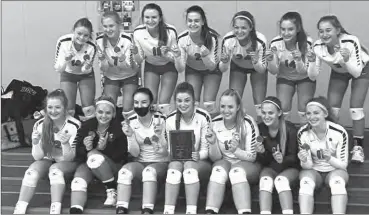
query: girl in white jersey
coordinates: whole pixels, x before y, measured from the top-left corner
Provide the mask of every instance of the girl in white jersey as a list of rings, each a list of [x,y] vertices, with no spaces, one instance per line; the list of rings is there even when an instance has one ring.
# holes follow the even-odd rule
[[[133,180],[139,180],[143,182],[142,207],[142,214],[148,213],[152,215],[156,199],[158,183],[163,182],[165,178],[168,165],[168,147],[165,135],[165,118],[161,113],[150,111],[153,103],[153,93],[147,88],[140,88],[133,94],[134,106],[134,110],[136,113],[127,120],[122,123],[123,127],[123,131],[126,135],[128,140],[128,150],[134,158],[134,162],[128,163],[121,168],[118,174],[118,188],[117,205],[116,214],[127,214],[131,196]]]
[[[135,28],[134,33],[134,39],[139,51],[141,58],[138,62],[145,60],[144,69],[144,86],[150,89],[154,96],[154,104],[158,103],[160,107],[156,107],[163,113],[167,115],[170,111],[170,99],[177,83],[178,73],[174,64],[174,58],[179,56],[173,54],[172,49],[176,49],[178,54],[177,42],[177,33],[175,27],[164,22],[163,14],[160,6],[154,3],[149,3],[143,7],[141,15],[143,24]],[[161,88],[159,93],[159,84]]]
[[[229,79],[229,88],[237,90],[242,98],[247,79],[247,75],[250,74],[250,78],[254,103],[255,105],[257,115],[260,116],[260,105],[266,95],[268,74],[266,71],[267,64],[265,58],[267,41],[264,35],[257,31],[256,32],[255,21],[253,15],[247,11],[240,11],[233,16],[232,21],[233,30],[225,35],[222,42],[222,51],[221,60],[219,64],[219,67],[222,72],[226,72],[230,68]]]
[[[98,51],[99,66],[104,76],[104,88],[103,93],[108,96],[112,97],[116,104],[118,95],[121,89],[123,90],[123,116],[128,116],[133,114],[133,100],[132,96],[138,86],[138,72],[139,68],[135,60],[138,56],[138,50],[129,34],[123,32],[120,27],[121,23],[121,20],[118,13],[114,11],[108,11],[103,14],[101,20],[104,32],[104,34],[96,38],[96,40]]]
[[[35,193],[38,181],[48,174],[50,181],[51,203],[50,214],[61,214],[61,203],[63,198],[65,187],[65,177],[71,177],[77,167],[77,162],[74,162],[76,152],[75,148],[74,139],[80,126],[80,122],[68,114],[67,110],[68,104],[68,100],[63,90],[59,89],[49,93],[46,99],[45,117],[36,122],[32,134],[32,155],[35,160],[26,171],[23,179],[18,201],[15,207],[14,214],[25,214],[29,202]]]
[[[346,214],[347,196],[346,185],[348,182],[349,176],[347,172],[348,158],[348,146],[349,138],[345,129],[332,121],[332,116],[330,106],[327,100],[323,96],[309,100],[306,106],[306,113],[308,124],[304,125],[298,132],[297,137],[300,150],[298,154],[301,164],[302,170],[299,175],[300,181],[299,199],[300,211],[301,214],[311,214],[314,209],[314,190],[320,187],[324,184],[330,187],[332,195],[331,200],[332,210],[333,214]]]
[[[282,104],[282,109],[286,119],[287,119],[290,114],[293,96],[297,92],[298,105],[297,108],[301,123],[306,122],[305,115],[305,103],[314,96],[316,87],[315,79],[309,78],[307,71],[308,65],[308,61],[306,57],[307,50],[309,50],[312,43],[312,39],[306,35],[303,25],[301,15],[296,12],[288,12],[281,17],[280,24],[280,36],[275,37],[270,44],[271,50],[267,50],[268,70],[273,74],[277,74],[277,84],[276,88],[277,92],[277,96],[280,100]]]
[[[209,144],[209,156],[214,162],[207,192],[206,209],[206,213],[218,213],[223,201],[226,187],[226,183],[229,179],[232,185],[232,191],[234,203],[237,209],[239,214],[247,213],[251,213],[251,194],[250,185],[258,182],[261,166],[259,163],[255,162],[256,158],[256,151],[255,149],[256,139],[259,135],[259,131],[256,123],[252,117],[243,112],[242,100],[237,90],[229,89],[222,94],[220,101],[220,111],[221,115],[213,119],[212,126],[207,132],[206,138]]]
[[[178,85],[174,93],[174,97],[176,106],[176,110],[167,117],[166,126],[167,136],[170,137],[170,131],[179,130],[193,130],[195,142],[193,143],[192,161],[180,162],[182,161],[173,161],[169,164],[166,181],[165,192],[165,199],[164,214],[174,214],[176,202],[178,197],[182,176],[185,185],[186,201],[187,206],[186,211],[187,214],[197,214],[197,205],[200,188],[200,184],[206,183],[210,175],[211,169],[211,164],[207,161],[208,155],[208,144],[205,135],[211,121],[209,113],[195,106],[195,101],[194,90],[191,84],[184,82]]]
[[[93,104],[95,96],[95,77],[93,67],[92,67],[96,52],[96,47],[91,38],[93,30],[91,22],[86,18],[80,18],[74,25],[72,34],[65,35],[59,38],[57,42],[54,67],[56,71],[60,73],[60,86],[64,91],[69,101],[67,109],[71,116],[74,116],[76,100],[77,89],[79,89],[82,107],[83,112],[86,120],[94,117],[94,112],[95,112]]]
[[[365,116],[363,107],[369,86],[369,67],[368,62],[369,60],[368,51],[362,47],[357,37],[348,33],[343,27],[336,16],[324,16],[319,21],[317,25],[320,39],[315,42],[313,51],[309,57],[311,62],[309,68],[309,72],[314,78],[318,75],[321,69],[321,62],[324,62],[331,67],[331,72],[327,95],[329,102],[332,107],[334,116],[338,121],[339,111],[346,91],[351,79],[351,88],[350,111],[353,124],[354,147],[352,151],[352,161],[361,163],[364,162],[364,153],[363,149],[365,122]]]
[[[211,114],[216,112],[216,106],[215,102],[222,76],[217,67],[219,60],[218,53],[219,49],[218,40],[219,34],[214,30],[208,26],[207,20],[204,10],[199,6],[195,5],[190,7],[186,10],[186,22],[188,29],[181,33],[178,38],[178,42],[181,58],[176,58],[175,64],[179,72],[185,71],[185,80],[193,86],[195,93],[195,99],[197,103],[199,103],[202,89],[204,86],[203,100],[205,109]]]

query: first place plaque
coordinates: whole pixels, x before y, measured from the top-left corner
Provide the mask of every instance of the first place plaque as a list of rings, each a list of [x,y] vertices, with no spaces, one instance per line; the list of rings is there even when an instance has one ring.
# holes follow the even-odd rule
[[[170,144],[170,150],[171,160],[174,161],[185,161],[192,160],[192,152],[194,147],[193,147],[195,142],[194,135],[194,131],[192,130],[173,130],[169,132]]]

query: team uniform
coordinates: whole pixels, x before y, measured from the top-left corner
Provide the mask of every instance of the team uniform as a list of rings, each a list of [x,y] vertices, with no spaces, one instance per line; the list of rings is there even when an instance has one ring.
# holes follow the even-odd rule
[[[316,61],[311,63],[309,67],[308,72],[310,76],[314,77],[318,76],[321,69],[322,62],[324,62],[330,66],[333,74],[347,76],[351,78],[369,78],[369,73],[363,71],[366,65],[369,60],[369,56],[366,52],[362,50],[360,43],[357,37],[353,35],[343,34],[339,35],[339,42],[340,48],[347,48],[351,52],[348,62],[344,62],[342,55],[336,51],[332,56],[328,51],[327,47],[320,39],[315,42],[313,46],[313,50],[316,55]]]
[[[80,127],[80,122],[76,119],[68,115],[67,114],[63,127],[58,131],[54,131],[53,136],[53,143],[50,154],[46,154],[41,146],[44,144],[41,136],[38,143],[33,143],[32,148],[32,155],[35,160],[26,171],[22,182],[22,186],[17,203],[14,210],[14,214],[25,214],[27,209],[28,203],[31,199],[40,179],[46,176],[47,174],[50,181],[51,199],[50,214],[60,214],[61,210],[61,203],[59,199],[62,199],[64,192],[63,188],[65,188],[65,178],[73,174],[79,164],[75,162],[76,150],[76,146],[74,142],[77,132]],[[48,131],[43,131],[44,117],[35,123],[33,130],[33,136],[37,132],[41,134]],[[62,139],[62,136],[66,136],[70,139],[65,143],[61,143]],[[29,192],[25,195],[24,187]],[[33,193],[30,197],[28,193]],[[34,138],[33,141],[37,141]]]
[[[69,82],[78,83],[80,80],[94,78],[93,68],[86,68],[85,65],[86,60],[90,60],[92,66],[96,53],[96,46],[92,40],[87,41],[78,52],[73,45],[74,41],[73,40],[73,34],[68,34],[59,38],[57,42],[56,49],[54,68],[57,72],[61,73],[61,82],[65,81]],[[66,54],[71,51],[76,55],[69,61],[65,61]]]
[[[154,131],[155,126],[159,124],[164,126],[165,124],[166,117],[159,112],[153,112],[150,125],[148,126],[142,124],[137,113],[128,118],[129,124],[132,129],[134,134],[130,137],[127,136],[129,151],[139,151],[137,157],[132,153],[134,157],[133,162],[124,165],[119,172],[118,177],[118,184],[124,188],[122,189],[118,187],[117,214],[122,212],[127,213],[128,211],[131,194],[126,192],[126,187],[131,185],[133,179],[142,180],[143,183],[148,182],[152,182],[163,181],[165,177],[168,165],[168,157],[156,152],[155,146],[157,146],[162,150],[166,150],[167,142],[165,132],[165,127],[163,127],[162,135],[157,136]],[[145,193],[145,188],[144,191],[143,196],[152,196],[155,198],[147,201],[143,200],[142,207],[143,211],[148,210],[153,211],[155,202],[156,194],[150,193]],[[150,183],[146,186],[155,186]]]
[[[145,60],[145,71],[151,71],[160,74],[162,74],[168,71],[176,72],[174,65],[174,58],[173,53],[169,52],[165,55],[162,54],[160,48],[162,46],[167,46],[170,48],[177,43],[177,32],[174,26],[170,25],[171,24],[166,24],[167,31],[168,35],[168,39],[167,44],[161,44],[164,42],[157,39],[159,38],[153,38],[147,30],[145,25],[140,25],[135,28],[134,33],[134,37],[135,43],[138,48],[141,58]]]
[[[234,153],[228,152],[226,149],[228,142],[233,138],[233,134],[237,132],[236,128],[228,129],[225,127],[223,117],[221,116],[215,117],[213,120],[213,130],[215,133],[218,141],[218,145],[223,155],[223,159],[229,161],[232,165],[241,161],[247,161],[254,162],[256,158],[256,153],[254,145],[256,142],[256,137],[259,136],[259,131],[257,125],[250,115],[245,115],[244,120],[245,128],[245,132],[244,143],[240,142],[240,144],[246,144],[240,146]]]
[[[252,63],[251,57],[248,53],[252,51],[252,42],[248,43],[246,46],[242,46],[239,41],[234,34],[232,30],[226,34],[223,39],[222,44],[222,53],[224,48],[224,53],[231,53],[231,60],[226,63],[220,62],[219,67],[221,71],[225,72],[230,66],[230,71],[239,70],[248,73],[256,72],[263,73],[266,71],[267,65],[265,57],[267,40],[265,36],[259,32],[256,32],[257,40],[257,46],[255,52],[259,54],[257,64]]]
[[[115,46],[112,46],[108,39],[103,35],[97,37],[96,42],[99,47],[99,49],[103,51],[106,56],[104,60],[99,60],[99,66],[105,78],[104,83],[117,85],[120,87],[125,84],[138,84],[137,71],[135,68],[137,67],[133,54],[130,49],[132,43],[132,39],[130,35],[124,32],[120,32],[118,40]],[[119,52],[125,54],[125,60],[122,62],[119,61],[117,56]]]
[[[70,116],[67,116],[65,123],[61,130],[54,132],[54,137],[55,147],[52,151],[50,155],[46,155],[42,148],[42,144],[37,144],[33,145],[32,150],[32,155],[35,160],[45,159],[49,159],[55,162],[66,161],[73,161],[75,157],[76,153],[76,145],[74,141],[77,134],[77,131],[80,127],[80,122],[76,119]],[[34,126],[34,130],[41,134],[42,134],[43,130],[43,125],[44,117],[36,122]],[[68,144],[61,144],[60,139],[60,135],[70,135],[70,140],[69,138]],[[42,143],[42,137],[40,141]]]

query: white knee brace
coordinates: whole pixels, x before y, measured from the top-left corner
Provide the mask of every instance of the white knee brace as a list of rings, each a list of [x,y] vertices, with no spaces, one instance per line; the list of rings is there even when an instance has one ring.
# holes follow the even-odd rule
[[[190,168],[185,170],[184,169],[183,176],[185,185],[186,184],[193,184],[199,182],[198,171],[196,169]]]
[[[70,116],[74,117],[75,113],[75,110],[69,110],[67,111]]]
[[[363,108],[350,108],[350,112],[352,120],[360,120],[364,118],[365,116]]]
[[[121,168],[118,173],[118,178],[117,182],[118,184],[131,185],[133,177],[133,175],[131,171],[125,168]]]
[[[247,182],[247,175],[243,168],[239,167],[236,167],[231,169],[229,175],[230,181],[232,185],[239,183]]]
[[[286,111],[288,112],[283,112],[283,114],[284,118],[288,120],[290,117],[290,111]]]
[[[303,177],[300,181],[300,186],[299,195],[304,195],[313,196],[314,194],[315,187],[315,183],[311,178],[307,177]]]
[[[80,177],[77,177],[73,179],[71,183],[71,190],[74,191],[80,191],[87,192],[87,184],[86,180]]]
[[[262,191],[266,191],[272,193],[273,191],[274,186],[273,181],[274,180],[270,177],[268,176],[264,176],[260,178],[259,186],[259,190]]]
[[[339,117],[340,108],[334,107],[331,108],[333,116],[338,119]]]
[[[84,116],[85,120],[91,119],[91,118],[95,117],[95,107],[93,106],[86,106],[88,107],[83,107],[82,110],[85,116],[85,118]]]
[[[284,176],[277,176],[275,180],[274,181],[275,186],[278,193],[280,193],[284,191],[289,191],[291,190],[290,185],[290,183],[288,179]]]
[[[31,187],[36,187],[37,185],[37,183],[39,179],[39,173],[35,170],[31,169],[27,169],[27,171],[25,173],[24,177],[22,181],[22,185],[24,186]]]
[[[304,112],[298,111],[299,119],[300,117],[300,122],[305,123],[307,119],[306,118],[306,112]]]
[[[158,107],[159,111],[164,115],[166,115],[170,114],[171,109],[171,105],[169,104],[159,104]]]
[[[142,173],[142,182],[154,181],[155,183],[157,180],[157,173],[155,168],[151,167],[148,167],[144,168],[144,169]]]
[[[127,118],[131,116],[136,112],[133,111],[135,110],[132,110],[128,111],[123,111],[122,114],[125,119],[129,119]]]
[[[64,175],[64,173],[60,170],[56,168],[52,168],[54,169],[50,169],[49,173],[50,185],[65,184]]]
[[[331,178],[329,182],[329,187],[330,185],[332,195],[345,195],[347,194],[346,187],[345,188],[346,184],[345,181],[342,177],[338,176],[335,176]]]
[[[89,155],[87,162],[87,166],[92,169],[96,169],[96,168],[100,167],[105,160],[104,156],[103,156],[99,154],[94,154],[90,156]]]
[[[179,184],[181,183],[182,173],[180,171],[173,169],[168,169],[167,174],[166,182],[170,184]]]
[[[216,111],[216,102],[214,101],[207,101],[209,102],[204,102],[203,105],[204,105],[204,109],[209,113],[215,113]]]
[[[257,116],[261,116],[261,104],[256,104],[255,106],[254,104]]]
[[[228,179],[228,175],[226,171],[223,167],[219,166],[215,166],[212,170],[211,176],[210,177],[210,181],[220,184],[222,184],[224,185]]]

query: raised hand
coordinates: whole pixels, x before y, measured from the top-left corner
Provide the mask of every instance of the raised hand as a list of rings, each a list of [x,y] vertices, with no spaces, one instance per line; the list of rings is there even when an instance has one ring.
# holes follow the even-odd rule
[[[224,63],[228,63],[230,61],[231,57],[230,53],[227,51],[226,47],[223,47],[223,51],[222,51],[220,60]]]
[[[210,54],[210,50],[205,46],[203,44],[200,48],[200,53],[201,57],[204,57]]]
[[[134,132],[130,125],[125,121],[124,120],[121,124],[122,126],[122,130],[124,134],[128,137],[131,137],[132,136]]]

